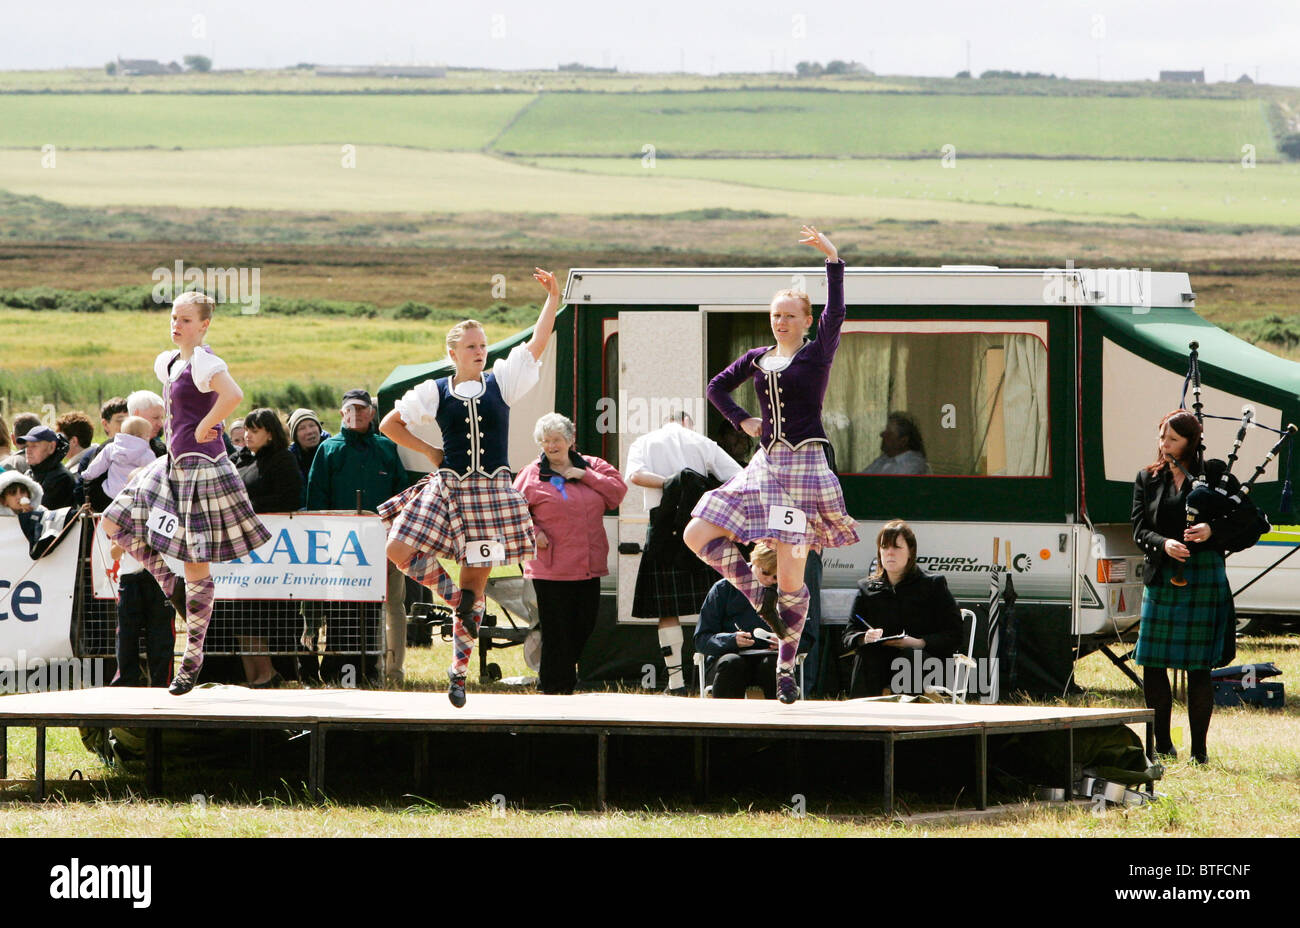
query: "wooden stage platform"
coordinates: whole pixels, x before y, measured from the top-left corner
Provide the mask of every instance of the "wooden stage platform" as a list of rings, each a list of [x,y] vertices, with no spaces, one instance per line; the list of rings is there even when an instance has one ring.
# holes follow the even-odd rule
[[[327,736],[331,732],[356,731],[424,733],[578,735],[595,741],[595,794],[598,807],[605,806],[609,785],[609,741],[622,738],[654,751],[657,739],[673,737],[693,739],[697,795],[708,794],[710,745],[721,739],[813,740],[827,743],[873,742],[881,746],[883,799],[887,815],[894,810],[895,748],[899,743],[968,738],[972,751],[973,805],[982,810],[987,804],[989,738],[1017,733],[1063,731],[1120,724],[1145,724],[1149,754],[1151,710],[898,703],[866,701],[802,701],[789,706],[766,700],[717,700],[650,695],[594,693],[569,696],[470,694],[466,708],[455,710],[443,694],[362,690],[255,690],[234,686],[211,686],[177,698],[160,689],[114,687],[0,697],[0,778],[7,777],[7,729],[26,726],[36,730],[35,796],[45,796],[45,733],[49,727],[134,728],[145,729],[146,788],[156,792],[162,786],[162,731],[206,729],[297,730],[310,735],[308,785],[313,797],[323,794]],[[1059,777],[1054,785],[1069,787],[1073,778],[1073,736],[1065,737],[1063,755],[1052,760]]]

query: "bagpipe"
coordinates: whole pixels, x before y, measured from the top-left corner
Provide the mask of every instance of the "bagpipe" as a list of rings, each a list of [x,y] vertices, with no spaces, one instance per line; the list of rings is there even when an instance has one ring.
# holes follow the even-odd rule
[[[1204,459],[1204,443],[1197,448],[1194,460],[1198,473],[1192,474],[1172,455],[1169,461],[1180,470],[1192,486],[1185,497],[1186,525],[1189,529],[1198,522],[1216,520],[1249,508],[1255,519],[1240,519],[1239,532],[1226,546],[1230,552],[1252,547],[1271,527],[1267,518],[1250,498],[1252,488],[1297,429],[1293,423],[1280,430],[1257,422],[1254,408],[1247,404],[1242,410],[1239,428],[1226,462]],[[1252,428],[1262,428],[1280,435],[1245,484],[1231,473],[1247,433]],[[1205,417],[1233,421],[1233,417],[1208,415],[1203,410],[1197,341],[1189,344],[1189,366],[1180,404],[1185,410],[1186,392],[1190,383],[1193,396],[1193,412],[1203,429]],[[1291,510],[1290,453],[1288,455],[1287,474],[1283,487],[1279,512],[1288,514]],[[1175,586],[1187,586],[1183,562],[1177,562],[1170,583]],[[1200,550],[1206,543],[1185,542],[1191,551]],[[1216,471],[1211,484],[1210,470]]]

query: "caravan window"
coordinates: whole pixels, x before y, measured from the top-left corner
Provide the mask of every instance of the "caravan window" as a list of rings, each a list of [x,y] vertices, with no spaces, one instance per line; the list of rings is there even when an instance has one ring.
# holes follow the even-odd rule
[[[825,401],[822,421],[833,445],[840,474],[927,473],[942,476],[1050,476],[1047,323],[1043,321],[899,321],[846,321]],[[772,342],[768,319],[747,314],[730,319],[727,350],[733,358],[752,346]],[[743,407],[758,409],[751,385],[745,384],[734,396]],[[890,422],[891,413],[906,413],[906,420]],[[899,434],[909,435],[906,445],[899,444]]]

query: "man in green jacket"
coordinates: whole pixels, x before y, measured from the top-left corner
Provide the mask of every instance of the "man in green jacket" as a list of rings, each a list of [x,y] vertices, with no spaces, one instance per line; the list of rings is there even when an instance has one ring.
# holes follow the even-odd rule
[[[353,389],[344,394],[342,405],[342,426],[339,433],[322,442],[312,462],[307,484],[307,510],[362,510],[373,513],[382,502],[404,490],[410,483],[395,444],[373,428],[375,409],[369,393],[362,389]],[[389,561],[386,608],[387,647],[385,685],[400,686],[402,682],[406,635],[405,576]],[[310,619],[303,638],[314,638],[317,632]],[[326,661],[326,673],[333,676]]]

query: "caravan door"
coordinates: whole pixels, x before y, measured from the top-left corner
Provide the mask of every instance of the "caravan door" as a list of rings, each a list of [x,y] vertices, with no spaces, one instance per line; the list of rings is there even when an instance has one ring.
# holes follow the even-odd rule
[[[630,446],[635,439],[659,427],[670,410],[682,407],[693,417],[697,431],[705,426],[704,316],[694,308],[680,311],[634,311],[618,313],[619,359],[619,395],[616,403],[620,461],[626,466]],[[617,543],[644,544],[648,518],[643,489],[631,484],[619,512]],[[640,553],[618,555],[618,621],[651,624],[656,620],[631,618],[631,607],[640,560]]]

